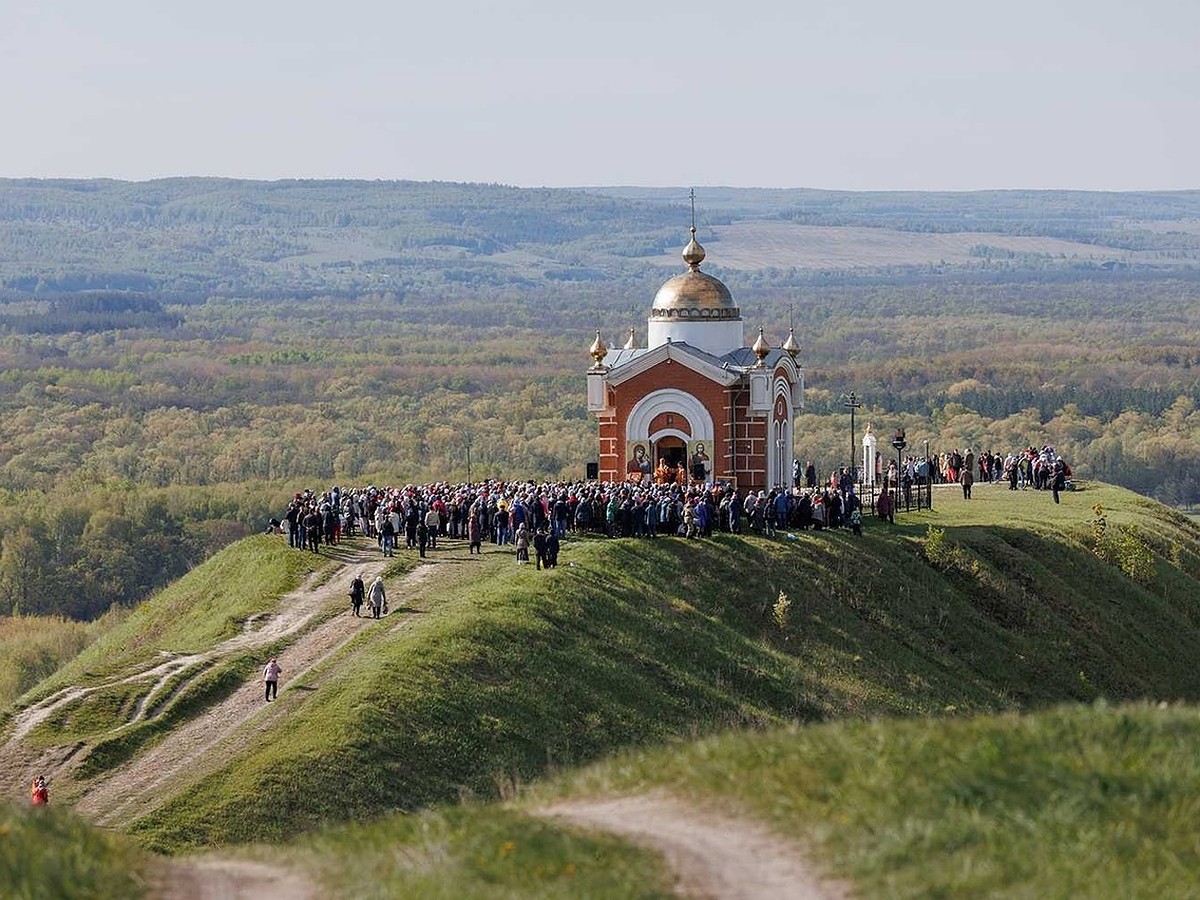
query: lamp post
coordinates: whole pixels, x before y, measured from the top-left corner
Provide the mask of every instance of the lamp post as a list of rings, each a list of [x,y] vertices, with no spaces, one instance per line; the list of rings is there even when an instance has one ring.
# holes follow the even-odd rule
[[[466,456],[467,478],[468,484],[472,483],[471,472],[471,434],[468,432],[465,437],[466,439]]]
[[[857,409],[862,407],[862,404],[857,397],[855,392],[851,391],[843,404],[845,408],[849,409],[850,413],[851,441],[850,466],[849,471],[853,482],[857,483],[856,451],[857,449],[855,439],[855,414]]]
[[[905,430],[902,428],[897,428],[894,436],[891,442],[897,453],[896,488],[895,502],[893,509],[898,507],[901,495],[902,452],[907,445],[905,437]]]

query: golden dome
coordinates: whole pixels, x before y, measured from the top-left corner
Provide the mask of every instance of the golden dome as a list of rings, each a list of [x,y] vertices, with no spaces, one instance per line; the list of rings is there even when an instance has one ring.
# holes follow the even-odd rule
[[[592,357],[597,367],[601,366],[605,357],[608,352],[608,348],[602,340],[599,329],[597,330],[595,339],[589,349],[589,353]]]
[[[801,348],[794,336],[794,328],[790,328],[788,337],[781,346],[781,349],[788,353],[794,360],[801,350]]]
[[[762,367],[764,364],[764,359],[770,352],[770,347],[764,337],[764,329],[760,326],[757,339],[751,348],[758,360],[757,366]]]
[[[705,251],[695,238],[694,226],[691,239],[683,252],[683,257],[688,266],[688,271],[669,279],[656,294],[651,313],[653,318],[693,318],[727,320],[740,320],[740,311],[735,304],[728,288],[718,279],[699,270],[699,265],[705,258]]]

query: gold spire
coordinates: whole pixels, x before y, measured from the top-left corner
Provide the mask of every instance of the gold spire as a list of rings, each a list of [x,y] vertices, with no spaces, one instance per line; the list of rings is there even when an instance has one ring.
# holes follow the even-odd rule
[[[787,338],[781,346],[782,350],[788,353],[790,357],[794,360],[799,353],[801,348],[794,336],[794,328],[789,328],[789,334]]]
[[[690,230],[691,238],[683,253],[683,257],[690,270],[695,271],[706,256],[704,249],[695,239],[696,232],[695,207],[695,192],[694,187],[690,189],[691,212],[691,225]]]
[[[608,352],[608,348],[601,337],[599,329],[597,330],[595,339],[589,349],[589,353],[592,357],[597,368],[603,366],[603,361]]]
[[[629,334],[627,340],[624,345],[623,349],[628,350],[632,350],[637,349],[637,345],[635,333],[635,328],[631,326],[629,330]]]
[[[770,348],[764,337],[764,329],[760,325],[758,336],[752,347],[754,353],[758,360],[757,367],[765,367],[764,359],[770,352]]]
[[[690,229],[691,235],[691,239],[683,251],[683,258],[690,270],[695,271],[705,258],[706,254],[704,249],[697,241],[695,237],[696,229],[694,225]]]

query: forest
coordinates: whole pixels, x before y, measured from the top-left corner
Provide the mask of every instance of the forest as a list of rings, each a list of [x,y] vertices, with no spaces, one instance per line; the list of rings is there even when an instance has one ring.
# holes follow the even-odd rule
[[[493,477],[581,477],[596,448],[582,390],[588,347],[597,327],[611,343],[634,326],[640,336],[655,290],[676,271],[690,218],[684,190],[528,190],[494,185],[176,179],[148,183],[0,181],[0,612],[59,612],[84,620],[141,598],[233,538],[260,528],[294,491],[344,483],[466,477]],[[710,251],[704,268],[727,282],[751,327],[778,343],[794,321],[806,372],[807,406],[797,425],[797,453],[825,470],[850,462],[850,436],[843,398],[852,389],[867,403],[858,416],[882,433],[903,425],[913,446],[1006,450],[1050,442],[1086,477],[1110,481],[1182,507],[1200,502],[1200,194],[981,193],[977,195],[861,194],[706,189],[709,205],[698,235]],[[722,227],[801,219],[836,239],[850,227],[923,234],[971,232],[965,259],[879,266],[721,267],[739,233]],[[1102,256],[991,253],[1005,234],[1078,241]]]

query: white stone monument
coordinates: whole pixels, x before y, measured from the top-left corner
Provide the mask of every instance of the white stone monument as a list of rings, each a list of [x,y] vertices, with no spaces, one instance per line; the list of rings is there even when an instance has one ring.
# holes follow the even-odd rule
[[[868,423],[862,441],[863,454],[861,471],[863,484],[868,487],[874,486],[876,478],[876,467],[877,441],[873,431],[871,423]]]

